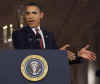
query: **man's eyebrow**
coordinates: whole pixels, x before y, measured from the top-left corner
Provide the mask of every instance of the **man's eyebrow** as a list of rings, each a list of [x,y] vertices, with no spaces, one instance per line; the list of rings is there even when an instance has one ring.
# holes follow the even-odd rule
[[[37,14],[37,12],[35,11],[29,12],[31,11],[27,11],[24,13],[28,14],[32,13],[33,14]]]
[[[25,11],[26,15],[27,14],[31,13],[29,11]]]

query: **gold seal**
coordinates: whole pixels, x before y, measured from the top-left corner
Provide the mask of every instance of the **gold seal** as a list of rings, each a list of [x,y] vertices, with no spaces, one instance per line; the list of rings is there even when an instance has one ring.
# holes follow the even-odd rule
[[[22,61],[21,66],[21,72],[24,77],[28,80],[33,81],[37,81],[41,80],[47,75],[48,69],[48,65],[44,57],[43,57],[39,55],[32,55],[28,56]]]

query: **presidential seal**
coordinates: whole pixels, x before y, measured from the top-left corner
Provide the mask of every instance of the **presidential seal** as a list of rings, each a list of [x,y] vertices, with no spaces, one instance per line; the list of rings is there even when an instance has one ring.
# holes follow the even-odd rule
[[[21,72],[24,77],[28,80],[33,81],[38,81],[43,79],[46,75],[48,71],[48,65],[45,59],[46,58],[41,57],[43,56],[37,55],[32,55],[28,56],[22,61],[21,66]]]

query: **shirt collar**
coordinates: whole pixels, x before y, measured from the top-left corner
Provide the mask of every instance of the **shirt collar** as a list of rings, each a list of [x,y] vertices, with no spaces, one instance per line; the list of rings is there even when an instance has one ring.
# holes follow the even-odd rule
[[[38,26],[37,29],[40,30],[40,26]],[[33,30],[35,30],[34,26],[32,29]]]
[[[36,31],[34,27],[33,26],[32,30],[32,32],[33,30],[36,35]],[[39,26],[36,28],[40,31],[41,31],[40,26]]]

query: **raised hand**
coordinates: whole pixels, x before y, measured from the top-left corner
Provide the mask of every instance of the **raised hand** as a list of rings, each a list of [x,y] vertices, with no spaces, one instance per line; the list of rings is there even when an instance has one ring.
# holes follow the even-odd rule
[[[65,50],[69,47],[71,46],[68,44],[66,44],[59,49],[61,50]]]
[[[78,51],[78,56],[79,56],[90,61],[95,61],[96,59],[96,54],[93,52],[89,50],[86,50],[91,46],[87,44],[86,46],[79,50],[81,51]]]
[[[68,57],[69,60],[71,61],[76,59],[75,53],[74,53],[71,51],[66,49],[71,46],[68,44],[66,44],[59,49],[61,50],[66,50]]]

